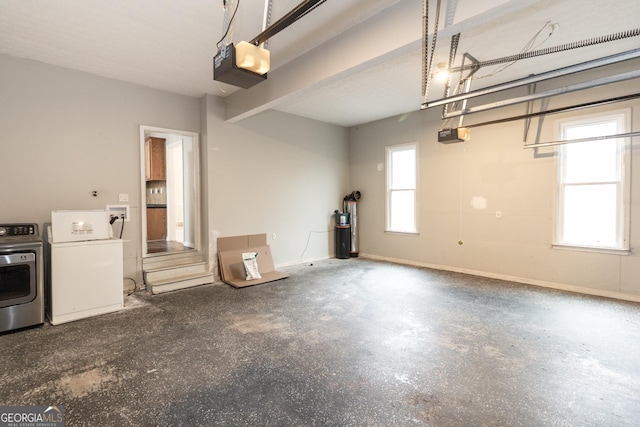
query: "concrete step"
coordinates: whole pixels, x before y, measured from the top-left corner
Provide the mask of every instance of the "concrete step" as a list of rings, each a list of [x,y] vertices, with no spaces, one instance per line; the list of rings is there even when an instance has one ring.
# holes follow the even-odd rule
[[[153,257],[143,260],[143,277],[148,291],[154,294],[162,293],[215,282],[214,275],[210,270],[208,262],[203,261],[202,254],[175,254],[157,257]]]
[[[145,283],[153,282],[160,282],[177,277],[206,274],[208,271],[208,265],[204,262],[188,262],[185,263],[157,266],[153,268],[144,267],[144,277]]]
[[[145,282],[148,290],[153,294],[158,294],[201,285],[213,283],[214,279],[213,273],[207,272],[203,273],[199,273],[170,277],[163,279],[156,279],[151,281]]]
[[[142,265],[144,271],[148,271],[178,265],[203,262],[204,261],[204,257],[202,253],[194,252],[185,252],[183,253],[166,255],[143,258]]]

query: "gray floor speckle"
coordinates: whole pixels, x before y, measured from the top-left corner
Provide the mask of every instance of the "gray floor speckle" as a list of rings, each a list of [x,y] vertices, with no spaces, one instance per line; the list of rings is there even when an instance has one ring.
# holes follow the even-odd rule
[[[0,335],[0,405],[61,405],[69,426],[138,426],[142,425],[221,426],[608,426],[638,425],[640,418],[640,305],[549,290],[476,277],[359,259],[325,261],[282,269],[291,275],[288,279],[238,290],[226,285],[209,285],[152,297],[138,292],[124,311],[56,326],[49,325]]]

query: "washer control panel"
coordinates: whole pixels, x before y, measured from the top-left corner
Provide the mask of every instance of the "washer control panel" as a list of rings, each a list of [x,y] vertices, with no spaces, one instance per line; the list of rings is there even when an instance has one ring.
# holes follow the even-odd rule
[[[38,228],[37,224],[0,224],[0,237],[17,236],[32,236],[38,234]]]

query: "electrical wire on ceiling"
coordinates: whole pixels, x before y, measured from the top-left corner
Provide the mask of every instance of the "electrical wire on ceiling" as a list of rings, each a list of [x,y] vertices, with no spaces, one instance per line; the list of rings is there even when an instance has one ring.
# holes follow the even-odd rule
[[[520,54],[526,53],[538,48],[548,40],[560,25],[548,20],[527,42],[521,50]],[[483,76],[476,77],[472,74],[481,67],[477,63],[470,66],[472,73],[466,77],[462,77],[464,66],[464,57],[463,64],[460,68],[460,77],[453,91],[454,95],[462,94],[463,88],[463,83],[468,79],[477,80],[493,76],[505,70],[517,62],[517,60],[508,63],[502,66],[490,73]],[[449,58],[448,69],[452,69],[454,64],[460,37],[460,32],[452,37]],[[451,77],[451,72],[445,88],[444,98],[450,96]],[[546,37],[536,44],[536,41],[546,28],[549,28],[550,30]],[[441,130],[449,127],[451,118],[447,118],[441,125]],[[449,104],[443,105],[443,118],[449,109]],[[453,105],[453,109],[457,109],[457,103]]]
[[[559,28],[559,24],[555,23],[552,23],[552,21],[547,21],[531,38],[525,45],[521,50],[518,55],[524,54],[538,48],[551,38],[557,28]],[[519,60],[514,60],[503,65],[492,72],[488,74],[481,76],[474,76],[473,79],[477,80],[493,76],[505,70],[516,63]],[[541,41],[537,44],[535,44],[537,39],[540,35],[546,28],[550,28],[548,35]]]
[[[233,29],[235,18],[239,8],[240,0],[235,0],[236,3],[234,11],[227,25],[227,27],[223,35],[220,39],[216,44],[217,49],[219,54],[220,52],[224,41],[227,37],[233,33]],[[230,4],[233,0],[223,0],[223,8],[227,14],[229,9]],[[227,47],[225,42],[223,47]]]
[[[546,42],[560,25],[551,21],[547,21],[529,40],[521,50],[520,54],[525,53],[537,48]],[[453,90],[453,95],[458,95],[462,93],[463,89],[463,83],[468,79],[477,80],[493,76],[505,70],[518,61],[513,61],[506,64],[490,73],[483,76],[476,77],[472,74],[481,67],[476,63],[470,65],[469,68],[473,72],[465,77],[461,77],[464,69],[464,57],[463,64],[460,68],[460,77]],[[449,59],[448,69],[453,69],[453,65],[457,54],[457,49],[460,37],[460,33],[452,36]],[[450,96],[451,77],[451,72],[445,88],[444,98]],[[548,35],[542,40],[536,44],[540,35],[546,28],[550,28]],[[441,130],[449,127],[451,118],[447,118],[441,125]],[[443,105],[443,118],[449,109],[449,104]],[[453,105],[453,109],[457,109],[457,103]]]
[[[270,52],[264,48],[266,42],[272,37],[315,9],[320,5],[326,2],[326,0],[305,0],[274,23],[268,26],[271,14],[271,0],[266,0],[262,32],[248,42],[243,41],[235,45],[232,41],[232,33],[236,15],[238,11],[240,0],[223,0],[224,18],[223,29],[225,29],[222,37],[217,43],[218,52],[213,59],[214,80],[234,85],[247,89],[265,80],[270,67]],[[234,13],[230,16],[231,5],[235,1]]]

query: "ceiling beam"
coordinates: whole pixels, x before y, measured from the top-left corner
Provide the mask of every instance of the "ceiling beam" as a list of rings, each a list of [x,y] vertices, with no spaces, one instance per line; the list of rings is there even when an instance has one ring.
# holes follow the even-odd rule
[[[420,2],[413,0],[402,0],[396,2],[375,16],[332,39],[315,49],[279,67],[273,63],[267,80],[247,90],[240,90],[224,98],[225,106],[225,119],[230,122],[236,122],[273,108],[293,97],[304,95],[305,91],[311,91],[329,83],[338,81],[368,70],[372,67],[392,60],[413,51],[420,51],[422,44],[422,10]],[[468,16],[461,14],[461,20],[440,30],[439,37],[446,38],[492,20],[515,13],[533,4],[537,0],[486,0],[488,9],[479,14]]]
[[[420,4],[412,1],[397,3],[372,18],[298,58],[276,69],[272,69],[267,80],[247,90],[237,91],[225,98],[226,110],[226,120],[236,122],[273,107],[293,95],[305,89],[359,72],[364,72],[371,65],[383,60],[388,60],[405,53],[409,49],[419,48],[421,39],[420,26]],[[405,23],[416,20],[416,26],[409,26]]]

